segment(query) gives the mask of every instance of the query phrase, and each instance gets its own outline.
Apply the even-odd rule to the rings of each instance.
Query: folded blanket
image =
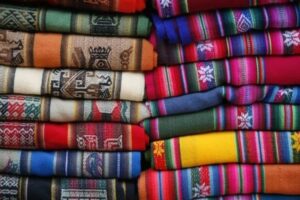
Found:
[[[5,121],[36,121],[69,122],[80,122],[84,121],[93,122],[101,122],[105,121],[112,122],[137,123],[150,116],[149,110],[147,108],[143,103],[124,101],[107,101],[85,100],[64,100],[56,98],[51,98],[35,96],[7,95],[0,95],[0,120]]]
[[[0,148],[27,149],[42,149],[53,150],[76,149],[92,151],[144,151],[148,145],[149,139],[144,130],[144,129],[136,125],[113,123],[33,123],[11,122],[0,122]]]
[[[163,20],[154,15],[153,20],[156,29],[157,37],[162,40],[168,40],[169,43],[181,43],[184,45],[194,42],[198,42],[202,40],[211,39],[238,34],[254,30],[278,29],[281,28],[294,28],[300,26],[300,21],[297,19],[300,14],[300,4],[286,4],[282,5],[275,5],[267,7],[263,7],[239,9],[231,9],[209,12],[205,12]]]
[[[252,32],[233,36],[220,38],[193,43],[184,46],[180,44],[169,44],[163,41],[157,41],[153,35],[151,37],[151,42],[154,44],[155,48],[158,52],[158,65],[170,65],[193,62],[217,59],[223,59],[229,57],[245,56],[286,55],[300,55],[300,29],[294,29],[292,30],[277,30],[262,32]]]
[[[151,70],[156,64],[156,54],[151,43],[144,39],[123,38],[109,37],[98,37],[44,33],[36,33],[14,32],[6,30],[0,30],[0,52],[2,52],[0,56],[0,64],[15,66],[29,67],[48,68],[68,67],[73,68],[87,68],[91,69],[135,71],[140,70]]]
[[[118,178],[129,179],[136,178],[141,173],[141,154],[138,152],[111,152],[107,153],[99,152],[73,151],[28,151],[8,150],[0,149],[0,173],[4,173],[17,175],[44,176],[58,176],[79,177],[102,178]]]
[[[63,98],[78,99],[91,99],[114,100],[142,101],[144,99],[145,87],[144,73],[106,71],[94,70],[61,69],[54,69],[50,70],[44,69],[22,68],[5,67],[0,65],[0,94],[16,94],[39,95],[49,95]]]
[[[32,31],[51,32],[74,33],[93,35],[125,36],[140,36],[145,37],[149,34],[151,27],[151,22],[145,15],[128,15],[106,14],[87,13],[81,12],[76,12],[47,8],[25,7],[6,4],[0,4],[0,28],[5,29],[9,29],[21,31]]]
[[[300,199],[300,195],[273,195],[255,194],[249,194],[247,195],[232,195],[213,197],[209,197],[201,198],[201,200],[298,200]]]
[[[248,106],[238,106],[224,105],[210,109],[195,113],[148,119],[143,122],[146,132],[149,134],[151,141],[155,140],[164,139],[192,134],[195,134],[213,131],[236,130],[261,130],[284,131],[293,131],[300,130],[300,123],[298,123],[300,119],[300,105],[253,104]]]
[[[139,198],[145,200],[151,200],[198,199],[210,196],[230,195],[241,194],[259,193],[266,194],[276,194],[299,195],[300,191],[300,169],[299,171],[300,165],[238,165],[233,164],[227,165],[206,166],[182,170],[172,171],[162,171],[162,172],[150,170],[142,173],[139,179]]]
[[[151,144],[151,161],[152,167],[159,170],[176,169],[201,166],[204,165],[230,163],[265,164],[288,163],[300,163],[300,132],[292,132],[242,131],[236,132],[219,132],[195,135],[169,139],[167,140],[156,141]]]
[[[300,71],[299,65],[300,61],[300,56],[293,56],[289,57],[257,57],[235,58],[227,60],[219,60],[203,62],[167,67],[157,67],[154,71],[146,73],[146,96],[148,100],[160,99],[173,96],[177,96],[190,93],[209,90],[219,86],[228,84],[229,85],[238,86],[256,84],[262,85],[266,84],[273,85],[300,85],[300,81],[299,77]]]
[[[298,1],[296,0],[232,0],[228,1],[220,0],[166,0],[168,1],[160,0],[152,0],[153,5],[156,9],[158,12],[160,17],[164,18],[169,17],[176,16],[184,14],[197,12],[202,11],[218,9],[227,8],[232,8],[247,7],[254,6],[271,4],[276,3],[286,3],[294,1]]]
[[[18,200],[16,199],[22,200],[27,199],[33,200],[40,199],[47,200],[70,199],[103,199],[116,200],[120,199],[129,200],[134,200],[138,198],[136,188],[136,184],[132,182],[128,182],[120,181],[116,179],[90,179],[68,178],[50,178],[28,177],[23,177],[1,174],[0,177],[0,193],[1,199]]]
[[[238,105],[247,105],[252,104],[257,102],[272,103],[295,104],[300,104],[300,87],[298,86],[291,87],[271,86],[259,86],[252,85],[248,86],[235,87],[227,86],[218,87],[208,91],[195,93],[177,97],[162,99],[155,101],[147,101],[146,104],[151,113],[152,118],[153,117],[171,115],[187,113],[196,112],[222,104],[227,102],[231,104]]]
[[[100,11],[111,12],[132,13],[134,13],[138,11],[142,11],[145,7],[145,0],[110,0],[106,1],[100,0],[3,0],[5,1],[19,3],[27,3],[36,4],[38,5],[43,4],[52,6],[56,6],[72,8],[81,9]]]

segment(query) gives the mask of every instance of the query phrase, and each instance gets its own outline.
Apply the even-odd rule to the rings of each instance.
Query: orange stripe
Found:
[[[62,35],[58,34],[36,34],[34,44],[34,66],[36,67],[51,68],[60,67],[61,65],[61,57],[60,53],[61,47]]]

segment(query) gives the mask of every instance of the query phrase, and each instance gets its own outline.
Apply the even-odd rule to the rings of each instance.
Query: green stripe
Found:
[[[45,21],[46,25],[46,31],[55,32],[70,32],[71,30],[71,12],[66,12],[58,10],[48,10],[47,14],[46,12],[46,17]]]

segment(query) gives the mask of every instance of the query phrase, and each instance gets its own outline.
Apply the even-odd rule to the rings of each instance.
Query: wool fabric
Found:
[[[135,123],[139,123],[144,119],[149,117],[150,115],[149,111],[146,106],[142,103],[126,101],[107,101],[85,100],[64,100],[56,98],[52,98],[36,96],[8,95],[0,95],[0,121],[30,121],[49,122],[47,121],[56,122],[114,122]]]
[[[293,56],[289,57],[254,57],[234,58],[226,60],[217,60],[164,67],[166,66],[160,66],[153,71],[146,74],[146,99],[151,100],[160,99],[173,96],[177,96],[190,93],[209,90],[218,87],[216,86],[227,85],[239,86],[246,85],[262,85],[266,84],[273,85],[299,85],[300,81],[299,77],[300,71],[299,65],[300,61],[300,56]]]
[[[98,1],[92,0],[8,0],[3,0],[5,1],[19,3],[33,4],[40,5],[40,4],[52,6],[56,6],[69,8],[82,9],[98,11],[109,12],[131,13],[133,13],[144,10],[145,6],[145,0],[111,0],[107,1],[97,0]]]
[[[96,70],[62,69],[46,69],[20,68],[6,67],[0,65],[0,94],[14,94],[37,95],[49,95],[57,97],[75,99],[90,99],[113,100],[143,101],[145,90],[145,81],[143,73],[104,71]]]
[[[166,1],[158,0],[152,0],[153,5],[154,7],[158,12],[160,17],[164,18],[181,15],[183,14],[192,13],[203,11],[219,9],[230,8],[235,8],[255,6],[265,5],[277,3],[283,3],[294,2],[294,0],[232,0],[228,1],[216,0],[200,0],[202,1],[196,0],[170,0]]]
[[[300,22],[297,17],[300,15],[300,4],[282,4],[265,7],[261,7],[240,9],[231,9],[193,14],[164,20],[154,15],[153,19],[158,39],[163,40],[167,40],[168,42],[173,44],[178,43],[185,45],[189,44],[193,42],[197,42],[208,39],[212,39],[227,36],[248,32],[254,30],[265,30],[270,29],[291,28],[300,27]]]
[[[300,192],[300,174],[299,165],[243,165],[231,164],[229,165],[221,165],[205,166],[194,168],[172,171],[157,171],[149,170],[142,173],[139,179],[139,198],[145,200],[172,200],[176,199],[180,200],[197,199],[206,197],[226,195],[247,194],[256,193],[267,194],[298,195]]]
[[[158,65],[173,65],[177,64],[201,61],[216,59],[222,59],[231,57],[248,56],[263,56],[270,55],[274,56],[287,55],[300,55],[300,29],[293,29],[291,30],[271,30],[263,32],[251,32],[238,35],[214,39],[188,44],[190,45],[172,44],[162,41],[156,42],[155,37],[151,36],[151,40],[159,54],[158,59]]]
[[[0,173],[16,175],[49,177],[50,176],[84,177],[95,178],[115,178],[130,179],[137,178],[141,171],[141,154],[138,152],[104,152],[70,151],[36,151],[14,150],[8,150],[0,149],[0,156],[1,157],[0,164]]]
[[[249,194],[247,195],[230,195],[214,197],[209,197],[201,198],[201,200],[299,200],[300,196],[298,195],[275,195],[257,194]]]
[[[252,104],[258,102],[271,103],[294,104],[300,104],[300,87],[296,86],[290,87],[273,86],[262,85],[264,86],[250,85],[238,87],[226,86],[221,86],[208,91],[201,92],[175,97],[157,100],[158,101],[147,101],[146,104],[150,112],[152,117],[171,115],[187,113],[196,112],[219,105],[224,103],[228,103],[236,105],[247,105]]]
[[[248,106],[240,106],[224,105],[216,107],[199,112],[194,113],[171,116],[148,119],[143,122],[146,131],[149,135],[151,140],[165,139],[174,137],[208,132],[213,131],[236,130],[261,130],[284,131],[295,131],[300,130],[300,105],[272,104],[253,104]]]
[[[144,130],[141,126],[116,123],[34,123],[12,122],[0,122],[0,148],[19,149],[35,149],[58,150],[73,149],[77,150],[100,151],[144,151],[148,145],[149,139]]]
[[[260,164],[300,163],[300,132],[278,132],[256,131],[238,131],[236,132],[217,132],[169,139],[167,140],[156,141],[151,144],[151,163],[153,168],[158,170],[177,169],[201,166],[214,164],[235,163]]]
[[[108,70],[139,71],[137,70],[152,70],[154,66],[156,66],[157,59],[151,43],[144,39],[109,37],[97,37],[73,35],[67,35],[51,33],[34,33],[16,32],[0,29],[0,52],[4,52],[0,54],[0,64],[11,66],[22,67],[53,68],[65,67],[70,68],[82,68]]]
[[[116,200],[120,199],[129,200],[137,200],[136,184],[132,182],[128,181],[122,181],[115,179],[104,179],[62,178],[43,178],[37,177],[15,176],[4,174],[0,174],[0,181],[1,182],[0,189],[0,195],[2,199],[18,200],[31,199],[29,200],[40,199],[46,200],[61,199],[99,199]]]
[[[25,7],[6,4],[0,4],[0,28],[22,31],[32,31],[51,32],[74,33],[92,35],[124,36],[133,36],[146,37],[150,33],[151,23],[147,17],[143,15],[128,15],[106,14],[100,14],[80,12],[75,12],[63,10],[60,10],[49,8]]]

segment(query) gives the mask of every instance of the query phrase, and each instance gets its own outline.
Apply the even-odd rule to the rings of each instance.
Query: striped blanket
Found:
[[[6,4],[0,4],[0,29],[8,29],[20,31],[31,31],[50,32],[73,33],[92,35],[122,36],[132,36],[145,37],[149,35],[151,27],[151,22],[145,15],[123,15],[111,14],[91,13],[48,8],[26,7]]]
[[[213,131],[234,130],[261,130],[284,131],[295,131],[300,130],[300,105],[286,105],[278,104],[280,105],[270,104],[253,104],[248,106],[240,106],[224,105],[199,112],[187,114],[171,116],[149,119],[145,120],[143,124],[147,133],[149,134],[151,141],[155,140],[164,139],[180,136],[202,133]]]
[[[1,174],[0,179],[1,184],[0,187],[0,195],[2,199],[13,200],[22,199],[22,200],[26,199],[30,200],[39,199],[47,200],[60,199],[88,199],[91,197],[94,199],[107,199],[111,200],[116,199],[133,200],[137,200],[136,184],[131,182],[126,182],[115,179],[90,179],[68,178],[44,178],[36,177],[16,176]]]
[[[224,103],[228,103],[236,105],[247,105],[252,104],[258,102],[271,103],[294,104],[300,104],[300,87],[298,86],[285,87],[277,86],[271,85],[273,86],[262,85],[264,86],[250,85],[238,87],[226,86],[221,86],[207,91],[184,95],[182,96],[162,99],[155,101],[147,101],[146,105],[150,111],[152,117],[171,115],[187,113],[196,112],[219,105]]]
[[[148,145],[149,139],[144,130],[144,129],[136,125],[123,124],[117,123],[40,123],[7,122],[6,122],[0,122],[0,148],[23,149],[37,149],[58,150],[73,149],[93,151],[144,151]]]
[[[46,122],[50,121],[55,122],[105,122],[110,122],[138,123],[151,115],[150,114],[146,106],[142,103],[126,101],[108,101],[86,100],[64,100],[56,98],[52,98],[36,96],[6,95],[0,95],[0,121],[35,121]]]
[[[144,99],[145,87],[145,79],[143,73],[123,72],[93,70],[63,69],[49,69],[17,68],[8,67],[0,65],[0,94],[14,94],[37,95],[49,95],[57,97],[75,99],[85,99],[120,100],[141,101]]]
[[[238,131],[236,132],[217,132],[169,139],[167,140],[156,141],[151,144],[151,159],[152,167],[159,170],[176,169],[201,166],[205,165],[231,163],[263,164],[294,163],[300,163],[300,132],[278,132],[256,131]]]
[[[172,171],[157,171],[149,170],[142,173],[139,179],[139,198],[145,200],[172,200],[176,199],[180,200],[193,199],[199,199],[207,197],[241,194],[261,193],[262,194],[277,194],[296,195],[300,193],[300,171],[299,169],[300,165],[239,165],[231,164],[229,165],[203,166],[203,167],[180,170]]]
[[[65,67],[70,68],[82,68],[108,70],[121,70],[128,71],[151,70],[156,66],[156,54],[151,43],[144,39],[109,37],[97,37],[73,35],[67,35],[51,33],[34,33],[16,32],[0,29],[0,52],[4,52],[0,54],[0,64],[11,66],[24,67],[53,68]]]
[[[153,71],[146,74],[146,97],[148,100],[152,100],[192,93],[196,92],[209,90],[224,85],[229,85],[238,86],[255,84],[262,85],[268,84],[273,85],[299,85],[300,83],[299,75],[300,71],[299,65],[300,61],[300,56],[293,56],[289,57],[252,57],[234,58],[226,60],[217,60],[165,67],[163,66],[157,68]]]
[[[240,9],[231,9],[193,14],[164,20],[154,15],[153,20],[158,39],[163,40],[168,40],[169,43],[182,43],[184,46],[193,42],[198,42],[204,40],[239,34],[255,30],[261,30],[285,28],[294,28],[300,26],[300,21],[297,19],[300,14],[300,4],[282,4],[265,7],[248,8]]]
[[[48,177],[53,176],[81,177],[98,178],[115,178],[130,179],[137,178],[141,171],[141,154],[138,152],[111,152],[107,153],[99,152],[77,151],[36,151],[14,150],[8,150],[0,149],[0,173],[5,174]]]

